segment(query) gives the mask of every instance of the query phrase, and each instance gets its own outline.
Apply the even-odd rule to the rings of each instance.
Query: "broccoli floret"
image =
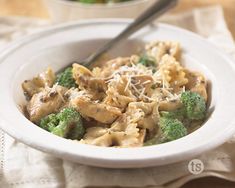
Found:
[[[180,121],[176,119],[168,118],[161,117],[160,119],[160,123],[159,123],[162,135],[161,141],[163,142],[167,142],[175,140],[187,135],[187,130],[184,126]]]
[[[181,98],[180,99],[183,106],[180,108],[176,110],[172,111],[164,111],[160,112],[161,117],[160,119],[160,123],[159,123],[162,136],[161,139],[162,142],[166,142],[175,140],[184,136],[187,135],[187,130],[185,127],[190,125],[192,121],[197,120],[201,120],[205,118],[206,112],[206,104],[204,99],[198,94],[190,91],[186,91],[181,94]]]
[[[156,66],[156,64],[154,58],[150,57],[146,55],[142,55],[144,56],[141,56],[139,62],[137,62],[147,67]]]
[[[206,103],[203,97],[198,94],[194,92],[188,91],[181,93],[181,97],[180,99],[184,107],[186,115],[187,118],[191,120],[200,120],[204,118],[205,118],[206,114]]]
[[[144,146],[147,146],[154,145],[171,141],[175,140],[187,135],[187,130],[181,121],[178,120],[173,118],[164,116],[165,117],[161,117],[159,122],[160,132],[157,134],[152,138],[144,143]]]
[[[162,117],[169,118],[177,119],[181,121],[183,121],[187,119],[190,123],[191,120],[201,120],[205,117],[206,113],[206,104],[204,99],[198,94],[190,91],[186,91],[181,94],[181,99],[180,97],[181,102],[183,105],[182,107],[176,110],[172,111],[161,111],[160,114]]]
[[[78,140],[82,138],[85,132],[84,126],[83,125],[81,116],[79,112],[78,112],[73,108],[66,108],[57,114],[51,114],[47,116],[40,121],[40,127],[44,128],[45,130],[49,131],[54,134],[61,137],[73,139],[78,139]]]
[[[178,109],[177,109],[173,111],[161,111],[160,113],[161,117],[175,119],[177,119],[181,121],[184,119],[185,115],[185,110],[184,108],[180,108]]]
[[[59,121],[58,116],[57,118],[56,114],[51,114],[41,119],[40,123],[40,127],[48,131],[51,131],[58,125]]]
[[[85,130],[82,123],[81,115],[73,108],[66,108],[61,111],[61,112],[57,114],[58,119],[60,120],[58,126],[55,127],[52,131],[52,133],[57,135],[63,137],[74,139],[81,139],[83,136],[85,132]]]
[[[75,82],[74,77],[73,79],[72,67],[69,67],[64,70],[64,71],[57,75],[56,82],[57,83],[59,83],[57,84],[68,88],[77,87],[77,84]]]

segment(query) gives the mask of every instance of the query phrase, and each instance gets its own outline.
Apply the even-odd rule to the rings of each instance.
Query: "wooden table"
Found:
[[[0,16],[5,15],[14,15],[27,16],[45,18],[49,18],[47,11],[44,5],[43,4],[42,0],[0,0]],[[196,7],[209,6],[207,5],[219,4],[223,6],[224,10],[225,17],[230,30],[235,38],[235,0],[180,0],[180,4],[178,6],[175,10],[176,12],[180,11],[189,10]]]
[[[17,16],[17,15],[22,16],[36,17],[48,19],[49,17],[46,9],[43,4],[42,0],[0,0],[0,16],[12,15]],[[181,0],[180,4],[175,8],[175,12],[183,11],[192,9],[192,8],[218,4],[222,5],[227,23],[229,28],[232,33],[235,39],[235,0]],[[208,178],[204,178],[192,181],[183,186],[183,188],[211,188],[209,187],[218,188],[235,188],[235,183],[226,181],[211,177]]]

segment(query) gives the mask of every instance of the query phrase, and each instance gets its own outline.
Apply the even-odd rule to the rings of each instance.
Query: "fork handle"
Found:
[[[111,49],[112,47],[122,41],[122,40],[127,38],[134,33],[155,19],[159,17],[170,9],[174,7],[177,3],[178,0],[155,0],[156,2],[139,16],[140,17],[137,17],[133,23],[132,23],[117,36],[113,39],[108,42],[94,53],[95,54],[92,54],[85,60],[83,65],[88,67],[99,57],[104,53]]]

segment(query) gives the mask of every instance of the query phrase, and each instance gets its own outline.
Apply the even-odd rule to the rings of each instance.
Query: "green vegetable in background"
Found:
[[[69,67],[64,70],[64,71],[57,75],[56,82],[56,84],[57,82],[59,86],[60,85],[68,88],[77,87],[77,83],[76,85],[74,78],[73,77],[72,71],[72,67]]]
[[[156,68],[156,63],[154,59],[154,58],[151,57],[146,55],[142,55],[140,58],[139,63],[147,67],[153,66],[154,67],[155,66]]]
[[[39,126],[44,129],[56,135],[61,137],[80,140],[83,136],[85,132],[85,130],[82,122],[82,118],[79,112],[78,112],[73,108],[64,108],[62,111],[57,114],[51,114],[41,119]]]

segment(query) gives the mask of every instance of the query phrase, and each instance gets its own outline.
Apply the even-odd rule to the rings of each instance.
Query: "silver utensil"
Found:
[[[95,52],[85,59],[79,62],[75,62],[85,66],[88,67],[94,63],[96,59],[100,57],[103,54],[119,43],[124,39],[128,38],[130,36],[141,28],[160,16],[176,5],[178,0],[154,0],[152,1],[156,1],[152,6],[145,11],[138,17],[137,17],[133,23],[132,23],[123,31],[117,36],[105,44]]]

